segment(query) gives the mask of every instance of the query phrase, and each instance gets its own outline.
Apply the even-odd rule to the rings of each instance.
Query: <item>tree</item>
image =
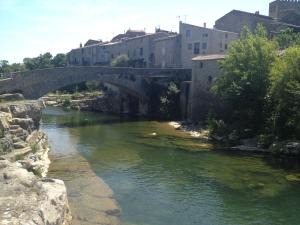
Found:
[[[38,57],[32,58],[24,58],[23,63],[25,64],[26,68],[30,70],[39,69],[49,68],[53,67],[52,61],[52,57],[51,53],[48,52],[44,54],[40,54]]]
[[[292,28],[287,28],[287,29],[280,31],[280,32],[275,38],[276,41],[278,42],[280,49],[284,49],[289,47],[292,46],[296,45],[300,45],[300,33],[298,33],[294,32]]]
[[[268,103],[267,93],[270,82],[270,72],[277,53],[276,42],[267,40],[267,33],[263,26],[259,24],[256,29],[254,34],[251,33],[248,28],[244,28],[240,40],[234,42],[230,47],[228,55],[221,64],[225,75],[218,79],[212,90],[232,109],[232,112],[230,120],[237,123],[240,129],[250,129],[254,131],[262,129]]]
[[[121,54],[123,55],[120,55],[114,59],[111,63],[111,66],[114,67],[128,67],[129,65],[129,59],[127,55],[125,54]]]
[[[178,119],[180,118],[179,101],[180,95],[180,91],[176,84],[174,82],[170,82],[165,92],[160,98],[160,111],[164,119]]]
[[[11,72],[11,67],[10,69],[9,62],[6,60],[0,60],[0,73],[6,73]]]
[[[271,73],[271,83],[270,94],[273,100],[274,110],[271,119],[273,126],[273,130],[275,134],[282,138],[292,138],[290,137],[300,138],[300,46],[296,47],[291,47],[287,49],[281,57],[278,57],[274,66]]]
[[[52,62],[51,62],[54,67],[65,67],[67,63],[67,59],[66,54],[64,54],[60,53],[56,55],[52,60]]]

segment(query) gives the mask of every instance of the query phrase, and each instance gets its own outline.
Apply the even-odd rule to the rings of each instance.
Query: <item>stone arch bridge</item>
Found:
[[[162,85],[168,81],[172,80],[183,81],[191,79],[191,69],[167,69],[145,68],[125,68],[103,67],[96,66],[86,67],[81,67],[68,67],[45,69],[21,72],[12,73],[5,79],[0,80],[0,93],[22,93],[26,99],[37,99],[50,92],[69,85],[79,83],[86,81],[92,81],[97,80],[117,86],[121,90],[126,91],[137,97],[146,99],[148,98],[147,93],[150,87],[150,84],[154,82],[162,84]]]

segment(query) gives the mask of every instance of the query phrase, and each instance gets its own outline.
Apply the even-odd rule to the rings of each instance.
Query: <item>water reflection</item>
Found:
[[[122,208],[121,219],[122,224],[155,225],[228,224],[288,224],[295,225],[300,223],[300,195],[299,182],[292,182],[287,180],[287,176],[299,173],[299,163],[283,160],[281,164],[277,160],[264,156],[247,156],[226,153],[213,150],[212,146],[208,146],[184,133],[176,131],[164,123],[141,121],[120,121],[118,118],[91,113],[69,112],[65,113],[57,109],[53,109],[45,111],[43,128],[47,132],[53,128],[58,135],[50,135],[50,140],[57,142],[63,137],[63,131],[68,133],[70,139],[63,139],[65,146],[73,145],[90,164],[94,172],[105,180],[113,190],[116,198]]]

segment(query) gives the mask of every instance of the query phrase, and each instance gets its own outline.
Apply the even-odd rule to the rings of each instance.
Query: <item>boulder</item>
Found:
[[[40,100],[39,101],[35,101],[23,103],[16,103],[10,104],[10,109],[11,113],[14,118],[30,118],[33,120],[35,128],[38,128],[39,126],[39,122],[41,118],[42,114],[42,111],[45,107],[44,101]]]
[[[281,154],[293,156],[300,156],[300,142],[298,141],[285,141],[283,142],[278,142],[273,144],[270,148],[272,152],[279,154]]]
[[[34,123],[32,119],[30,118],[13,118],[11,124],[16,125],[18,125],[25,130],[26,130],[30,133],[34,130],[35,126],[34,128]]]

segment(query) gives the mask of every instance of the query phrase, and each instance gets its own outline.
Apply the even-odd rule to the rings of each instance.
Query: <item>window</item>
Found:
[[[202,49],[207,49],[207,43],[202,43]]]
[[[225,37],[227,40],[228,36],[228,33],[225,33]]]
[[[194,43],[194,54],[199,54],[200,52],[200,43]]]
[[[203,64],[204,66],[203,62],[200,62],[199,67],[202,68],[203,68]]]
[[[186,38],[190,38],[191,36],[191,30],[186,30]]]
[[[114,54],[111,54],[111,58],[113,59],[114,58]]]
[[[212,76],[208,76],[208,84],[211,84],[212,82]]]
[[[193,44],[189,43],[187,48],[189,49],[187,50],[192,50],[192,45]]]
[[[143,56],[143,48],[140,48],[140,56]]]
[[[202,33],[202,37],[208,37],[208,33],[204,33],[203,35]]]
[[[225,45],[225,50],[229,49],[228,48],[228,45],[226,43]]]

